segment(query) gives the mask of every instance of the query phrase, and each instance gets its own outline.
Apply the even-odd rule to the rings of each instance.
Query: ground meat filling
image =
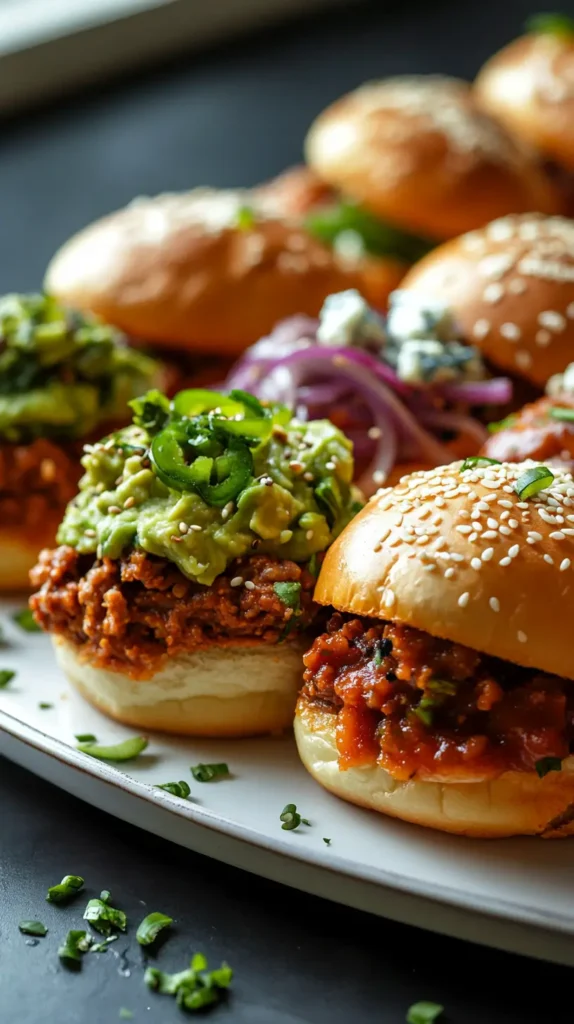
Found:
[[[31,600],[31,606],[40,625],[48,631],[61,636],[84,650],[93,665],[125,672],[133,678],[145,678],[157,671],[168,657],[226,640],[257,641],[274,644],[307,627],[319,610],[311,599],[315,580],[307,570],[291,561],[277,561],[261,554],[238,559],[209,587],[189,581],[171,562],[134,550],[118,561],[82,556],[72,547],[63,546],[51,551],[43,551],[32,575],[32,584],[40,589]],[[290,590],[292,608],[276,592],[274,585],[280,583],[299,584]]]
[[[436,638],[416,629],[387,622],[343,618],[339,613],[330,619],[326,633],[318,637],[304,659],[306,668],[301,700],[337,714],[336,736],[341,768],[377,763],[397,779],[494,777],[508,769],[532,771],[543,758],[565,758],[574,744],[574,683],[490,657],[469,648]]]
[[[564,393],[559,399],[544,397],[535,402],[528,404],[511,418],[508,426],[490,436],[483,447],[482,454],[500,461],[518,462],[530,459],[547,463],[555,463],[571,471],[574,467],[574,421],[554,419],[550,411],[558,406],[569,409],[574,409],[574,396]]]
[[[11,527],[40,530],[49,522],[53,528],[54,519],[59,521],[67,504],[76,493],[78,480],[82,471],[80,464],[81,446],[77,445],[61,446],[44,439],[39,439],[29,444],[0,444],[0,528]]]

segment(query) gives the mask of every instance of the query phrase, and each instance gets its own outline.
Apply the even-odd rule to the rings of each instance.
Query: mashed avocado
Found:
[[[329,421],[298,422],[284,407],[263,407],[255,398],[240,391],[227,396],[193,389],[179,393],[171,403],[156,391],[131,404],[135,409],[134,425],[93,446],[87,446],[79,495],[69,505],[57,539],[83,553],[116,559],[132,546],[172,561],[189,578],[208,585],[236,558],[255,551],[302,562],[325,550],[358,509],[351,492],[353,465],[351,442]]]
[[[97,320],[63,308],[51,297],[44,295],[8,295],[0,299],[0,438],[12,442],[28,441],[38,436],[72,439],[84,436],[105,421],[124,420],[128,401],[152,384],[159,371],[158,364],[126,346],[123,337],[119,332]]]

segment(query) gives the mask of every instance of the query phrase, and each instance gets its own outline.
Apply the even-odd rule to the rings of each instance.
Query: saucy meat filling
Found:
[[[304,568],[289,560],[276,560],[260,554],[236,559],[210,587],[188,580],[174,564],[135,549],[117,561],[80,554],[72,547],[62,546],[54,550],[44,550],[31,576],[33,585],[40,588],[30,602],[39,625],[89,652],[90,662],[102,668],[115,669],[138,679],[152,676],[168,657],[229,640],[257,641],[274,644],[307,627],[319,611],[312,599],[315,578]]]
[[[567,756],[574,738],[574,684],[566,680],[507,662],[413,628],[389,622],[345,617],[337,613],[329,620],[327,632],[317,638],[305,657],[305,673],[301,701],[337,714],[336,738],[341,769],[377,763],[398,780],[431,777],[493,777],[508,769],[531,771],[545,758],[561,759]]]
[[[66,506],[76,492],[78,480],[82,471],[79,461],[81,444],[58,445],[46,439],[38,439],[29,444],[0,444],[0,527],[41,528],[49,521],[53,526],[54,519],[59,521]]]
[[[530,459],[547,463],[557,463],[570,471],[574,466],[574,420],[554,418],[556,409],[574,410],[574,395],[564,394],[559,398],[543,397],[525,407],[509,418],[508,425],[490,436],[482,449],[482,454],[500,461],[511,462],[518,462]]]

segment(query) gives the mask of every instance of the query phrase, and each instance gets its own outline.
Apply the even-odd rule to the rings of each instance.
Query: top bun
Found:
[[[541,32],[527,35],[515,40],[491,58],[479,73],[475,85],[475,97],[482,108],[494,116],[510,130],[549,157],[574,172],[574,34]]]
[[[515,491],[516,480],[536,462],[519,464],[498,464],[461,470],[461,462],[404,477],[395,488],[380,491],[343,532],[327,552],[316,587],[315,600],[356,615],[396,621],[523,666],[574,679],[574,657],[571,641],[574,583],[574,479],[570,473],[556,470],[552,486],[523,501]]]
[[[542,387],[552,374],[562,372],[574,358],[574,220],[530,214],[502,218],[475,232],[466,234],[439,247],[413,267],[406,276],[400,288],[415,290],[445,302],[452,310],[465,340],[478,346],[495,367],[521,376]]]
[[[397,284],[405,268],[394,262],[371,259],[345,259],[305,233],[297,219],[277,217],[258,207],[255,193],[197,189],[191,192],[137,200],[127,207],[92,224],[68,241],[52,260],[46,273],[45,289],[72,307],[91,311],[136,338],[173,347],[235,356],[271,330],[279,319],[298,313],[316,316],[330,293],[357,287],[373,305],[384,307],[389,293]]]
[[[538,210],[548,213],[559,212],[558,200],[550,182],[529,152],[511,138],[502,127],[476,107],[468,83],[439,76],[396,77],[365,85],[334,103],[315,120],[306,139],[306,156],[312,168],[325,180],[378,215],[410,231],[439,240],[450,238],[506,213]]]

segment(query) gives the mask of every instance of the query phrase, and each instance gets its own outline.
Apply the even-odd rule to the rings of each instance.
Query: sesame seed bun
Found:
[[[543,387],[553,374],[563,371],[574,358],[574,221],[560,217],[525,214],[505,217],[492,222],[481,230],[466,234],[439,247],[413,267],[404,280],[400,288],[415,290],[443,301],[452,309],[465,341],[479,347],[488,360],[498,369],[522,376],[533,383]]]
[[[529,34],[513,41],[492,57],[481,70],[475,82],[474,93],[478,104],[514,133],[544,154],[569,170],[574,172],[574,36],[542,32]]]
[[[463,470],[460,463],[406,476],[396,487],[382,490],[342,533],[325,556],[314,599],[356,616],[394,621],[523,666],[574,679],[574,662],[570,642],[572,601],[574,594],[574,477],[557,469],[553,485],[523,502],[515,490],[517,478],[535,463],[490,465]],[[574,802],[574,757],[566,758],[560,772],[549,773],[541,780],[535,772],[508,771],[493,779],[479,774],[463,778],[453,774],[452,782],[426,768],[423,777],[400,782],[376,764],[342,770],[339,765],[336,738],[337,715],[316,704],[303,691],[296,712],[295,734],[302,762],[320,784],[350,802],[429,827],[473,836],[496,837],[523,834],[565,835],[574,831],[567,814],[563,826],[556,821]]]
[[[95,313],[132,335],[161,346],[235,356],[271,330],[276,322],[294,313],[316,316],[328,294],[355,287],[375,306],[382,307],[404,273],[404,266],[395,260],[345,259],[306,233],[299,218],[268,214],[253,192],[223,192],[198,188],[191,192],[139,200],[91,225],[69,240],[51,260],[45,279],[45,289],[70,306]],[[241,210],[246,211],[247,222],[241,223]]]
[[[491,465],[462,471],[460,462],[404,477],[396,487],[379,492],[341,534],[325,555],[314,596],[319,603],[361,616],[393,620],[514,663],[574,679],[574,658],[570,644],[571,608],[574,595],[574,479],[570,473],[556,469],[553,485],[523,503],[515,490],[516,479],[537,463]]]
[[[367,84],[338,100],[317,118],[306,137],[306,159],[319,176],[384,219],[410,231],[439,240],[448,239],[506,213],[534,210],[550,213],[559,211],[558,198],[551,183],[528,150],[507,134],[504,128],[477,108],[468,83],[439,76],[396,77]]]
[[[574,822],[569,821],[562,827],[549,827],[574,801],[574,756],[565,759],[560,772],[551,772],[541,779],[536,773],[509,771],[495,779],[449,784],[419,780],[397,781],[377,764],[340,770],[335,733],[337,716],[300,699],[294,726],[298,751],[303,764],[318,783],[339,797],[357,805],[419,825],[474,838],[501,838],[517,835],[543,835],[548,838],[560,838],[574,834]]]
[[[135,680],[121,673],[92,666],[82,649],[56,636],[53,640],[57,661],[67,678],[87,700],[105,714],[122,723],[146,730],[156,730],[175,734],[214,737],[237,737],[272,733],[290,728],[302,671],[302,656],[309,640],[298,638],[279,645],[239,642],[213,644],[194,652],[173,657],[151,679]]]

